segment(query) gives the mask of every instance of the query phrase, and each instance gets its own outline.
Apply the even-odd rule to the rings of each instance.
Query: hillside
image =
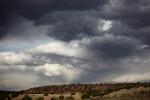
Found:
[[[0,100],[23,100],[21,99],[25,97],[28,98],[32,98],[33,100],[37,100],[37,98],[44,98],[41,100],[53,100],[52,98],[56,98],[54,100],[59,100],[59,99],[62,95],[65,99],[62,100],[79,100],[83,99],[96,100],[124,100],[124,99],[122,98],[127,98],[129,99],[125,99],[126,100],[130,100],[129,98],[131,98],[132,98],[131,100],[147,100],[144,98],[150,98],[149,96],[150,92],[150,83],[143,83],[137,82],[139,83],[108,83],[90,84],[77,84],[59,85],[53,85],[37,87],[31,88],[26,90],[16,91],[0,91]],[[143,99],[133,99],[134,98],[138,98],[138,97]],[[68,98],[75,98],[73,99],[66,99]],[[48,99],[45,99],[46,98]]]
[[[114,91],[126,88],[138,87],[141,86],[145,87],[149,87],[150,85],[149,83],[113,83],[115,84],[111,83],[101,83],[97,84],[77,84],[61,85],[44,86],[32,88],[25,90],[21,91],[21,93],[26,94],[42,94],[46,93],[50,94],[65,93],[81,92],[82,93],[95,91],[102,90],[111,90],[109,91],[113,90]]]

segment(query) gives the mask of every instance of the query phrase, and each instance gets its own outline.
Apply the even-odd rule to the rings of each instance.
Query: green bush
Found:
[[[0,95],[0,100],[4,100],[4,95]]]
[[[19,95],[19,93],[13,93],[11,94],[12,98],[20,96]]]
[[[59,95],[59,100],[64,100],[64,96],[62,94],[60,97]]]
[[[46,92],[45,91],[44,96],[48,96],[48,92]]]
[[[7,93],[3,93],[1,94],[0,92],[0,100],[11,100],[11,95]]]
[[[75,95],[74,91],[73,93],[72,91],[71,95]]]
[[[82,94],[81,98],[84,99],[90,98],[90,93],[86,93]]]
[[[98,91],[94,91],[92,92],[91,93],[92,97],[99,96],[100,96],[100,93]]]
[[[32,98],[27,95],[26,95],[21,99],[24,100],[32,100]]]
[[[44,98],[43,97],[39,97],[35,100],[44,100]]]

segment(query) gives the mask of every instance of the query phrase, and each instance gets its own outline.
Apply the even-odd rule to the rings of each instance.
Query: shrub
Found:
[[[32,98],[27,95],[26,95],[21,99],[24,100],[32,100]]]
[[[90,98],[90,93],[86,93],[82,94],[81,98],[84,99]]]
[[[46,92],[45,91],[44,96],[48,96],[48,92]]]
[[[60,97],[59,95],[59,100],[64,100],[64,96],[62,94]]]
[[[73,93],[72,91],[71,95],[75,95],[74,91]]]
[[[20,96],[19,95],[19,93],[13,93],[11,94],[12,98]]]
[[[39,97],[35,100],[44,100],[44,98],[43,97]]]
[[[3,100],[4,99],[4,95],[0,95],[0,100]]]
[[[96,96],[100,96],[100,93],[98,91],[95,91],[91,92],[91,94],[94,98]]]

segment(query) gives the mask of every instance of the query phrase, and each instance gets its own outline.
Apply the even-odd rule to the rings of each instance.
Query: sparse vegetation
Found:
[[[4,91],[0,91],[0,100],[12,100],[10,99],[18,96],[19,96],[19,93],[18,92],[14,92]]]
[[[64,96],[62,95],[60,95],[59,98],[59,100],[64,100]]]
[[[12,92],[4,91],[0,91],[0,100],[15,100],[12,98],[17,98],[21,97],[19,95],[24,95],[24,96],[19,99],[20,100],[31,100],[35,98],[37,99],[35,100],[44,100],[45,97],[43,96],[46,96],[46,98],[51,98],[51,100],[76,100],[74,99],[78,98],[78,100],[84,99],[89,100],[150,100],[150,83],[144,83],[138,82],[140,83],[117,83],[111,84],[113,83],[88,84],[78,84],[62,85],[46,86],[33,88],[26,90],[18,92]],[[122,93],[121,91],[127,91]],[[32,94],[30,95],[28,95],[28,94]],[[27,95],[26,95],[23,94],[27,94]],[[140,92],[139,90],[140,88]],[[65,93],[67,94],[64,94]],[[112,96],[109,96],[110,95]],[[18,96],[20,97],[17,97]]]
[[[12,98],[20,96],[19,95],[19,93],[17,92],[15,92],[11,94]]]
[[[48,96],[48,92],[46,92],[45,91],[44,96]]]
[[[26,95],[21,99],[24,100],[32,100],[32,98],[27,95]]]
[[[132,94],[125,94],[118,96],[108,97],[104,97],[99,100],[150,100],[150,91],[145,91],[145,93],[144,91],[142,95],[141,92]],[[92,98],[94,99],[92,100],[98,100],[96,99]]]
[[[85,99],[90,98],[90,94],[88,93],[83,93],[81,97],[83,99]]]
[[[39,97],[35,100],[44,100],[44,98],[43,97]]]
[[[74,91],[73,93],[72,91],[71,95],[75,95]]]
[[[100,94],[104,95],[110,92],[119,91],[117,90],[126,89],[124,88],[129,89],[135,87],[143,86],[144,87],[150,87],[150,83],[113,83],[115,84],[111,83],[100,83],[98,84],[77,84],[61,85],[45,86],[33,88],[23,91],[21,92],[24,94],[44,94],[46,96],[49,94],[54,94],[67,93],[71,93],[71,95],[73,95],[77,92],[83,93],[93,91],[91,92],[96,91],[98,91],[98,95],[100,90],[103,90],[103,94],[101,92]]]

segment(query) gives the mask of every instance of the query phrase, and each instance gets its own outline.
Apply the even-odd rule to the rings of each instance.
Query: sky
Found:
[[[0,0],[0,89],[7,90],[15,90],[26,89],[37,86],[57,84],[84,83],[111,82],[133,82],[144,81],[142,82],[150,81],[150,9],[150,0]]]

